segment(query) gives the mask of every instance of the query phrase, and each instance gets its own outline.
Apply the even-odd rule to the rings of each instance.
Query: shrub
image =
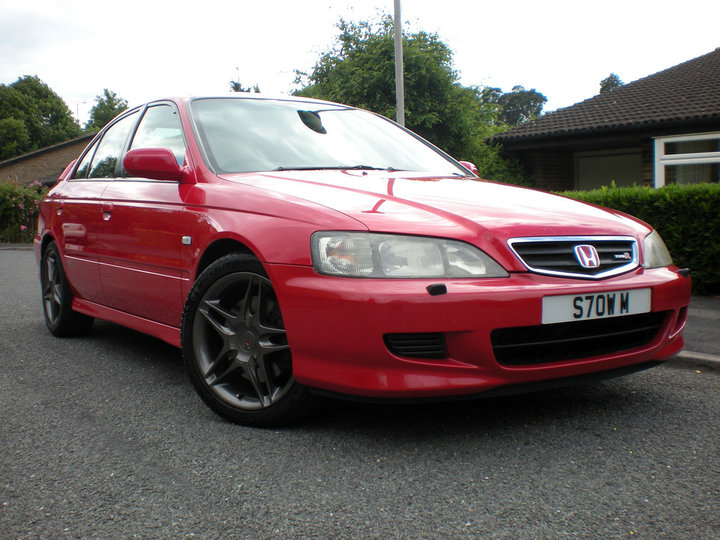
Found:
[[[17,243],[31,242],[33,238],[36,224],[39,205],[47,189],[36,181],[29,185],[23,186],[9,180],[0,180],[0,242]]]
[[[676,264],[680,267],[690,268],[693,279],[693,288],[696,293],[720,292],[720,184],[696,184],[683,186],[671,185],[658,189],[647,187],[613,187],[584,192],[567,192],[562,195],[624,212],[635,216],[655,227],[663,238]]]

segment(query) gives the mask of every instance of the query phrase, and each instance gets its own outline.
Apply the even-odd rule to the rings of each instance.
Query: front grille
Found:
[[[644,346],[653,341],[662,327],[667,312],[656,312],[588,321],[560,323],[527,327],[497,329],[491,332],[491,341],[497,362],[502,365],[517,366],[566,361],[616,353]]]
[[[511,248],[529,270],[539,273],[560,276],[590,278],[597,279],[619,274],[633,269],[638,266],[638,251],[636,239],[629,237],[544,237],[542,238],[518,238],[507,241]],[[596,249],[599,256],[599,266],[594,268],[584,268],[580,263],[575,253],[575,246],[590,245]]]
[[[418,359],[441,359],[446,357],[446,351],[444,335],[440,333],[410,333],[406,334],[388,334],[384,336],[384,342],[391,353],[397,356]]]

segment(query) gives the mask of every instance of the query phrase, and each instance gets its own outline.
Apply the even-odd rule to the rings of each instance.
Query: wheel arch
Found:
[[[40,243],[39,253],[39,257],[41,258],[47,247],[51,242],[55,243],[58,247],[58,251],[60,248],[54,236],[48,231],[42,236]]]
[[[226,255],[233,253],[240,253],[249,255],[260,261],[259,257],[247,245],[236,239],[226,238],[215,240],[215,241],[208,245],[199,260],[193,280],[193,282],[201,275],[203,271],[215,261]]]

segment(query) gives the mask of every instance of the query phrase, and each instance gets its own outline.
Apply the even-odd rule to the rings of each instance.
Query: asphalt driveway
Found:
[[[0,251],[0,538],[144,537],[259,538],[318,537],[361,538],[564,538],[717,538],[720,527],[720,377],[712,362],[683,360],[637,374],[596,384],[518,397],[432,405],[392,406],[325,401],[317,416],[302,425],[280,430],[262,430],[233,425],[220,420],[199,400],[186,377],[178,350],[155,339],[100,321],[88,337],[56,340],[44,329],[36,269],[31,251]],[[688,327],[688,351],[714,356],[712,331],[718,331],[714,299],[697,302]]]

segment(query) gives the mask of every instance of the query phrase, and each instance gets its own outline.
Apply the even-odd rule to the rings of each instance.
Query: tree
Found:
[[[116,93],[105,88],[102,94],[96,96],[95,104],[90,111],[90,117],[85,126],[85,131],[94,131],[99,130],[119,114],[128,108],[128,104],[126,100],[119,97]]]
[[[624,84],[620,79],[615,73],[611,73],[607,78],[603,79],[600,83],[600,94],[604,93],[612,91],[612,90],[621,86]]]
[[[405,98],[405,120],[406,126],[457,158],[473,161],[479,168],[481,176],[492,170],[498,179],[518,181],[522,175],[514,165],[508,167],[500,157],[497,147],[487,142],[488,138],[498,131],[497,106],[482,101],[480,88],[460,86],[453,63],[452,52],[436,35],[421,32],[403,35]],[[335,45],[321,56],[310,73],[296,72],[296,82],[301,88],[295,91],[296,95],[340,102],[370,110],[390,118],[396,117],[393,20],[387,15],[375,23],[368,22],[352,23],[341,19],[337,26],[340,31]]]
[[[419,33],[403,36],[405,97],[406,106],[405,117],[406,126],[447,151],[457,155],[463,151],[463,145],[473,137],[480,127],[474,120],[484,115],[484,111],[473,90],[456,85],[457,75],[453,68],[451,51],[435,34]],[[396,117],[394,74],[394,49],[392,19],[385,15],[379,23],[349,23],[341,19],[338,25],[340,32],[336,46],[321,56],[310,75],[299,73],[298,82],[306,79],[308,84],[296,92],[297,95],[332,100],[371,110],[390,118]]]
[[[5,118],[0,120],[0,160],[15,156],[23,153],[23,149],[28,147],[29,143],[29,136],[27,130],[23,121],[16,118]]]
[[[231,92],[245,92],[250,93],[248,92],[260,93],[259,85],[255,84],[252,88],[244,88],[238,80],[238,82],[234,81],[229,81],[230,85]]]
[[[481,93],[481,98],[484,103],[495,104],[498,108],[497,116],[500,121],[510,126],[516,126],[527,121],[540,116],[543,107],[547,100],[545,96],[534,89],[526,90],[522,85],[517,85],[513,87],[511,92],[505,93],[499,88],[485,87]]]
[[[0,85],[0,159],[6,159],[79,136],[82,132],[64,101],[36,76],[23,76],[10,85]]]

